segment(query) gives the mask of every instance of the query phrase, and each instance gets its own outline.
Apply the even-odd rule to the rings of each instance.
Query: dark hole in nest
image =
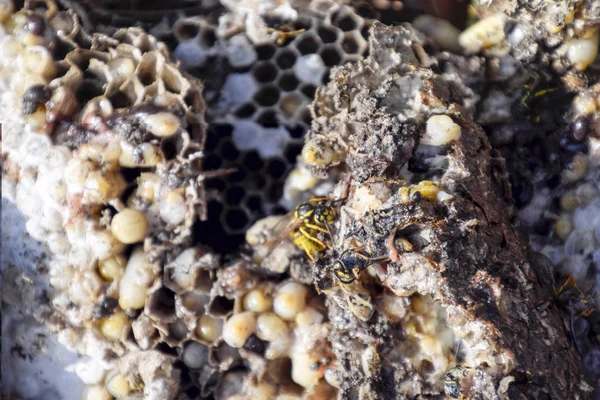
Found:
[[[229,141],[226,142],[221,145],[221,156],[226,159],[232,161],[236,160],[239,156],[239,151],[235,146],[234,144]]]
[[[327,48],[321,52],[321,57],[323,61],[326,66],[331,67],[337,65],[341,62],[342,58],[342,57],[335,48]]]
[[[193,38],[199,34],[200,28],[197,24],[185,23],[181,24],[177,27],[177,34],[184,40],[192,39]]]
[[[268,60],[272,58],[276,50],[276,46],[269,44],[265,44],[267,45],[261,45],[256,47],[255,49],[259,60]]]
[[[133,105],[133,104],[126,94],[122,92],[117,92],[109,98],[112,104],[115,109],[121,108],[125,108],[130,106]]]
[[[300,40],[297,44],[297,48],[300,52],[300,53],[304,55],[314,53],[318,50],[319,46],[319,44],[315,37],[310,36],[306,36]]]
[[[249,220],[246,214],[243,210],[239,209],[232,209],[226,212],[225,220],[229,227],[233,230],[238,231],[246,228],[248,224]]]
[[[263,166],[263,162],[258,152],[254,151],[249,151],[246,155],[244,159],[244,164],[247,169],[253,171],[259,170]]]
[[[161,148],[164,156],[167,160],[171,160],[175,158],[177,154],[177,148],[175,142],[172,140],[164,140],[161,144]]]
[[[177,349],[170,346],[167,343],[163,342],[159,342],[154,348],[154,350],[156,350],[164,354],[175,356],[177,357],[178,356],[177,351]]]
[[[240,118],[250,118],[256,111],[256,107],[249,103],[242,106],[236,110],[235,115]]]
[[[221,167],[222,163],[221,159],[218,155],[214,154],[207,156],[204,160],[204,169],[207,170],[213,170],[218,169]]]
[[[268,110],[263,112],[262,112],[258,117],[256,121],[258,123],[262,126],[266,128],[276,128],[280,125],[279,124],[277,120],[277,115],[274,111]]]
[[[226,202],[231,205],[235,205],[240,204],[245,194],[245,190],[243,188],[239,187],[236,186],[229,189],[226,194]]]
[[[296,60],[296,56],[294,52],[290,50],[282,50],[278,56],[277,55],[276,61],[278,65],[281,69],[286,69],[290,68],[295,64]]]
[[[336,29],[332,27],[331,28],[327,27],[320,27],[318,30],[318,34],[321,39],[323,43],[332,43],[336,41],[338,36],[337,32],[333,29]]]
[[[86,104],[90,100],[96,97],[103,95],[104,93],[102,86],[103,86],[102,82],[97,79],[92,80],[84,80],[81,86],[77,89],[76,94],[77,101],[81,104]]]
[[[298,144],[294,144],[296,145],[290,145],[286,150],[286,157],[289,162],[295,165],[297,157],[300,153],[302,149],[302,145]]]
[[[167,288],[160,288],[157,293],[153,294],[152,299],[152,303],[150,306],[154,311],[155,313],[159,313],[165,316],[169,316],[175,314],[175,293]]]
[[[344,16],[346,17],[342,17],[337,23],[337,26],[344,31],[350,31],[356,28],[357,27],[357,23],[353,18],[349,16]]]
[[[277,103],[279,99],[280,94],[278,88],[274,86],[265,86],[254,96],[254,100],[260,105],[265,106],[271,106]]]
[[[216,35],[213,29],[203,29],[200,36],[202,44],[203,44],[208,47],[212,47],[215,44],[216,40]]]
[[[268,174],[275,179],[280,178],[284,175],[287,169],[286,166],[285,162],[279,159],[274,159],[269,162],[267,169]]]
[[[359,47],[358,43],[354,37],[346,37],[342,43],[342,48],[345,52],[350,54],[354,54],[358,53]]]
[[[282,90],[286,91],[290,91],[294,90],[298,87],[299,83],[298,79],[296,77],[293,73],[289,73],[282,75],[280,79],[279,80],[279,86]]]
[[[253,71],[253,75],[258,82],[269,82],[273,81],[276,77],[278,72],[276,66],[269,62],[264,62],[254,66]]]
[[[246,203],[247,208],[252,212],[258,212],[262,210],[262,200],[257,196],[251,196],[247,198]]]
[[[194,225],[193,230],[195,242],[203,244],[210,247],[213,251],[223,254],[229,254],[235,252],[244,242],[244,235],[240,234],[230,234],[226,232],[225,227],[221,221],[221,215],[223,208],[217,201],[213,201],[208,204],[207,211],[208,218],[204,221],[197,221]]]
[[[145,169],[139,168],[122,168],[121,173],[126,181],[131,183],[135,182],[144,170]]]

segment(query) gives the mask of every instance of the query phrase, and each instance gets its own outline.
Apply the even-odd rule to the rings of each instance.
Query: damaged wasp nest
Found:
[[[178,19],[173,26],[177,64],[171,63],[166,46],[139,28],[125,28],[105,34],[89,34],[91,15],[59,10],[51,1],[31,1],[20,11],[0,7],[2,37],[0,48],[3,195],[13,201],[27,218],[27,233],[49,246],[52,316],[46,319],[63,344],[88,357],[73,367],[87,386],[86,399],[218,399],[441,398],[588,398],[589,393],[575,348],[571,347],[549,291],[552,278],[528,252],[514,228],[508,181],[481,128],[471,119],[479,94],[464,86],[455,71],[470,60],[435,54],[450,73],[436,74],[428,40],[409,25],[392,28],[376,23],[370,30],[369,57],[363,60],[367,22],[356,9],[334,2],[222,2],[233,10],[216,24],[207,16]],[[228,47],[227,79],[212,89],[221,94],[212,108],[212,119],[228,126],[232,140],[217,135],[218,147],[244,151],[248,170],[285,150],[284,168],[299,154],[299,163],[286,182],[286,200],[310,199],[296,208],[292,221],[274,215],[261,220],[246,231],[246,248],[223,259],[198,243],[193,223],[207,216],[204,181],[227,171],[204,171],[204,102],[199,81],[179,71],[179,66],[197,72],[218,58],[221,45]],[[442,24],[447,34],[429,33],[441,48],[484,52],[495,35],[464,33]],[[238,234],[260,213],[232,201],[226,206],[245,215],[243,225],[225,227],[224,232]],[[266,153],[260,137],[250,135],[247,127],[281,136],[274,153]],[[265,15],[294,23],[282,29],[270,28]],[[259,176],[237,171],[228,194],[242,180]],[[311,199],[305,191],[317,187],[332,196]],[[329,68],[349,60],[359,61],[332,70],[331,83],[323,87]],[[584,28],[568,38],[598,40]],[[584,70],[579,52],[569,59],[578,71]],[[496,29],[506,18],[495,16],[486,29]],[[207,1],[201,15],[223,7]],[[312,126],[301,149],[301,137],[312,118]],[[591,11],[577,7],[572,20]],[[414,23],[427,33],[427,18]],[[304,109],[316,93],[310,116]],[[259,186],[248,199],[264,196]],[[469,37],[485,43],[473,49]],[[113,24],[111,14],[96,14]],[[249,89],[244,93],[231,93],[241,86]]]
[[[553,398],[586,394],[576,351],[571,350],[556,308],[550,305],[540,308],[540,303],[551,298],[544,285],[550,277],[529,257],[510,221],[513,213],[506,205],[511,193],[502,166],[493,162],[485,134],[468,116],[469,92],[457,82],[455,75],[436,75],[425,67],[428,61],[418,34],[407,27],[389,28],[378,24],[371,30],[370,55],[364,62],[334,70],[331,84],[319,89],[313,107],[315,118],[302,154],[304,163],[321,176],[334,167],[346,165],[348,179],[338,184],[339,195],[345,198],[339,224],[334,224],[333,247],[311,269],[318,288],[325,293],[333,328],[332,345],[340,366],[336,371],[342,392],[350,397],[384,392],[407,398],[445,394],[452,397],[499,396],[537,398],[545,394]],[[564,351],[559,362],[553,361],[556,353],[543,350],[547,346]],[[531,335],[543,339],[539,348],[528,339]]]

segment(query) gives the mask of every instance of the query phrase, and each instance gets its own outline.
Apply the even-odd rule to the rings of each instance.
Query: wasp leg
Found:
[[[305,237],[314,242],[318,244],[321,248],[322,251],[328,247],[321,241],[313,236],[303,228],[299,228],[299,230]]]
[[[312,262],[313,261],[315,260],[314,255],[310,252],[308,248],[304,247],[302,247],[305,252]]]
[[[314,229],[324,233],[329,233],[328,230],[317,225],[312,224],[308,223],[305,223],[304,226],[308,228]]]

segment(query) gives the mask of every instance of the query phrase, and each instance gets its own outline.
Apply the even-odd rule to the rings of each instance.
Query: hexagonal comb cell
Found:
[[[320,46],[320,41],[316,35],[310,34],[305,34],[300,38],[299,38],[296,44],[296,47],[300,53],[304,55],[313,53],[317,52]]]
[[[253,43],[249,35],[243,32],[217,38],[214,46],[210,48],[213,59],[200,68],[190,70],[214,91],[206,91],[209,102],[207,112],[213,121],[207,139],[205,169],[236,168],[235,172],[224,178],[207,182],[207,187],[215,201],[209,205],[209,224],[202,224],[201,238],[220,249],[226,244],[233,247],[243,241],[243,229],[256,220],[277,209],[286,173],[292,169],[300,149],[300,144],[312,117],[307,105],[313,100],[316,88],[328,80],[329,68],[357,58],[366,51],[366,43],[360,32],[368,28],[363,18],[347,6],[331,7],[331,2],[324,1],[311,8],[320,11],[320,15],[298,8],[297,19],[266,18],[268,27],[290,35],[279,42],[272,43],[262,42]],[[216,26],[207,17],[202,19],[197,34],[195,28],[199,21],[192,18],[180,18],[173,26],[178,27],[177,40],[197,41],[207,30],[214,33]],[[245,137],[258,144],[241,149],[231,135],[233,129],[243,129]],[[241,83],[253,81],[255,91],[248,92]],[[361,9],[366,17],[372,16],[373,8],[366,5]],[[265,151],[263,143],[271,143],[272,150]],[[208,44],[201,44],[204,52],[209,49]],[[230,101],[232,94],[241,100]],[[239,217],[242,223],[233,220]]]
[[[271,62],[260,62],[254,65],[252,69],[252,73],[256,80],[261,83],[270,82],[276,79],[278,72],[278,70],[275,64]]]

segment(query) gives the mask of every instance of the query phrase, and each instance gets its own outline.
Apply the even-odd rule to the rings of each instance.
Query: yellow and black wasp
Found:
[[[566,110],[564,108],[571,104],[574,94],[567,92],[558,85],[553,84],[551,77],[533,71],[522,87],[522,94],[518,101],[514,103],[511,110],[514,116],[523,117],[534,123],[549,122],[555,118],[565,114]]]
[[[349,284],[358,279],[361,273],[375,262],[389,259],[389,256],[376,257],[372,257],[364,252],[356,249],[351,249],[343,252],[333,265],[333,272],[336,278],[343,284]]]
[[[274,245],[275,246],[281,242],[288,235],[294,244],[298,247],[304,250],[307,255],[311,260],[315,260],[315,255],[327,249],[327,244],[318,237],[320,233],[326,234],[332,239],[331,227],[337,215],[337,204],[346,199],[333,199],[329,197],[315,197],[297,206],[292,213],[293,219],[283,231]]]
[[[444,378],[444,391],[447,396],[453,399],[465,399],[465,397],[462,393],[461,385],[461,381],[466,377],[468,368],[462,365],[458,365],[448,370]]]

